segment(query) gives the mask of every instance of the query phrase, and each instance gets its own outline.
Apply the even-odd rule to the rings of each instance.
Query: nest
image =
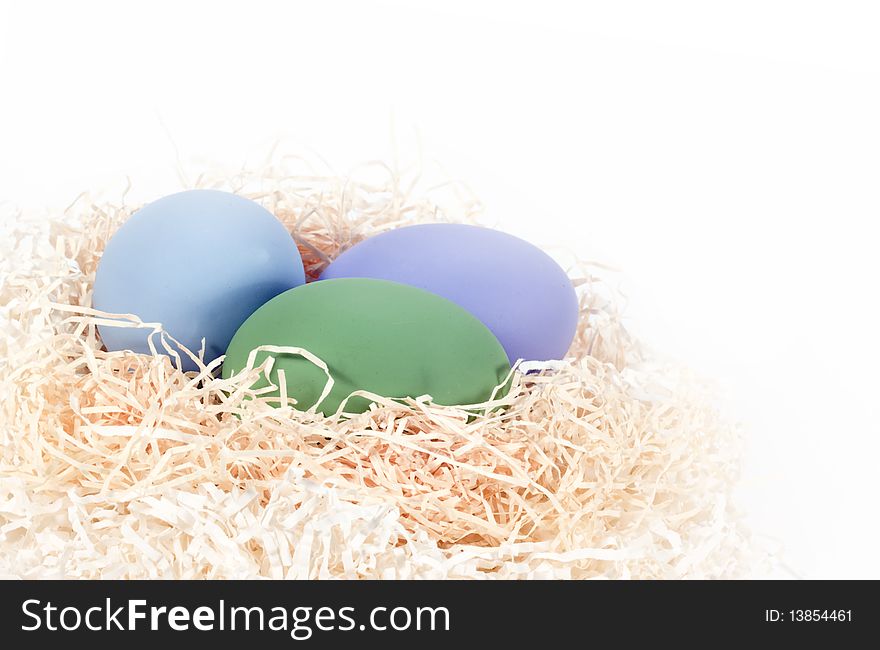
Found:
[[[270,406],[248,390],[248,372],[224,381],[216,371],[220,361],[190,373],[179,372],[167,356],[103,351],[96,327],[109,316],[90,309],[92,282],[104,244],[136,207],[81,196],[65,213],[48,218],[9,213],[0,251],[0,575],[27,578],[643,578],[730,577],[748,574],[754,562],[750,538],[730,500],[741,457],[740,432],[719,415],[712,391],[683,368],[656,360],[625,331],[617,307],[620,301],[598,265],[573,261],[569,267],[580,296],[580,326],[568,357],[560,362],[523,364],[513,372],[511,391],[480,412],[433,404],[427,395],[401,403],[377,397],[372,410],[343,419]],[[200,178],[187,185],[227,189],[257,200],[284,222],[299,243],[308,276],[313,278],[341,251],[368,236],[412,222],[479,220],[481,205],[459,184],[424,189],[417,176],[374,164],[345,178],[308,171],[294,173],[278,162],[260,170]],[[131,323],[156,329],[157,349],[168,342],[159,325]]]

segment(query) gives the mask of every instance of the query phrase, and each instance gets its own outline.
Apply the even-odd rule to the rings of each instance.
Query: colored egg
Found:
[[[502,344],[512,364],[518,359],[535,360],[559,359],[564,357],[574,337],[578,319],[578,300],[571,282],[564,271],[549,255],[526,241],[500,231],[464,224],[429,224],[400,228],[364,240],[342,254],[325,269],[320,279],[368,277],[408,284],[434,293],[454,302],[473,314],[491,330]]]
[[[205,359],[208,363],[224,353],[234,333],[257,308],[278,294],[304,283],[303,263],[295,242],[285,228],[272,214],[255,202],[230,193],[212,190],[190,190],[164,197],[149,204],[132,215],[111,238],[100,260],[94,284],[93,307],[103,311],[138,315],[144,322],[160,322],[167,333],[196,354],[205,340]],[[150,330],[103,325],[98,328],[107,350],[130,350],[143,353],[149,352],[147,340]],[[183,370],[194,370],[197,365],[181,353]],[[158,339],[154,337],[157,350],[162,351]]]
[[[340,279],[310,283],[283,293],[262,306],[241,327],[231,341],[223,366],[224,379],[246,368],[251,351],[265,345],[304,348],[327,364],[334,383],[332,390],[316,409],[326,415],[335,413],[343,400],[356,390],[364,390],[388,398],[431,396],[436,404],[463,405],[485,402],[510,371],[506,354],[494,335],[470,313],[444,298],[410,286],[374,279]],[[296,408],[306,410],[317,404],[328,378],[322,369],[299,354],[262,351],[255,355],[254,367],[260,365],[270,353],[276,359],[268,380],[280,387],[278,370],[283,369],[287,395],[297,400]],[[347,401],[344,412],[362,412],[368,408],[370,400],[357,395]],[[268,387],[269,381],[263,376],[252,388]],[[280,389],[268,394],[278,397]]]

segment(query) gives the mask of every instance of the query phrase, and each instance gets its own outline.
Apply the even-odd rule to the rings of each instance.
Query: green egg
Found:
[[[438,405],[467,405],[486,401],[509,374],[510,366],[503,347],[489,329],[467,311],[447,299],[414,287],[382,280],[359,278],[321,280],[283,292],[263,305],[244,322],[230,342],[223,366],[223,378],[229,378],[246,367],[251,350],[266,345],[304,348],[325,362],[334,381],[332,390],[316,409],[326,415],[335,413],[340,405],[354,390],[363,390],[390,398],[417,397],[428,393]],[[307,410],[317,403],[327,380],[324,371],[299,354],[259,352],[254,365],[259,366],[270,354],[276,358],[269,378],[277,387],[279,368],[284,371],[288,396],[297,400],[297,409]],[[366,411],[371,401],[358,395],[347,401],[344,411],[352,413]],[[252,388],[262,388],[270,385],[264,375]],[[279,396],[278,390],[267,395]]]

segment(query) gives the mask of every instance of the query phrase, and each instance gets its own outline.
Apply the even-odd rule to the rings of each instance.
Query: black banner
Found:
[[[854,641],[874,627],[877,612],[876,583],[831,581],[718,582],[455,582],[176,582],[154,581],[110,582],[6,582],[0,585],[0,635],[6,648],[29,642],[69,641],[116,649],[128,641],[183,642],[228,639],[256,643],[259,647],[340,647],[339,643],[381,643],[385,647],[417,648],[453,644],[491,643],[493,647],[527,647],[532,644],[584,647],[603,640],[709,647],[716,641]]]

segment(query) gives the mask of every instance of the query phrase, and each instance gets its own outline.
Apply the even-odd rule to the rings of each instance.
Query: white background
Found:
[[[78,2],[0,2],[0,198],[30,208],[64,205],[86,188],[121,188],[128,174],[142,191],[174,190],[176,154],[239,165],[279,137],[320,152],[343,172],[355,162],[391,156],[392,134],[404,159],[418,142],[454,176],[468,180],[503,227],[545,245],[562,244],[625,270],[631,326],[653,346],[724,382],[730,408],[749,430],[748,468],[740,497],[755,530],[784,543],[788,563],[799,576],[880,578],[877,463],[880,447],[877,219],[880,215],[880,21],[868,2],[651,2],[579,3],[379,2]]]

